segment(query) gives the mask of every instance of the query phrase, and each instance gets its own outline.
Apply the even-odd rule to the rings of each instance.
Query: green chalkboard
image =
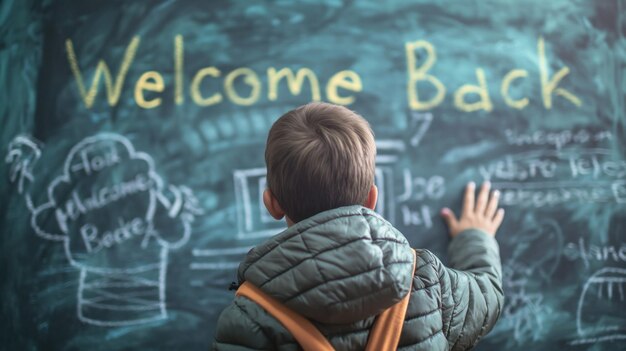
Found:
[[[219,313],[234,297],[227,288],[247,250],[285,227],[265,214],[259,198],[265,185],[264,144],[271,123],[286,111],[315,99],[343,104],[365,116],[373,126],[378,148],[376,179],[381,195],[377,210],[400,229],[414,246],[428,248],[444,259],[449,238],[437,212],[446,205],[458,211],[466,182],[489,180],[501,191],[506,217],[498,236],[502,254],[506,304],[496,328],[477,346],[481,350],[626,349],[626,0],[433,1],[175,1],[6,1],[0,2],[0,218],[1,346],[8,350],[206,350],[210,345]]]

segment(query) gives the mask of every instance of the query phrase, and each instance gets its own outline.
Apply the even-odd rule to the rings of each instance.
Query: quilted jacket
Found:
[[[472,348],[494,325],[499,316],[503,302],[499,249],[495,239],[477,230],[466,230],[452,240],[449,247],[450,268],[445,267],[436,256],[427,250],[417,249],[416,270],[412,271],[412,249],[405,237],[377,213],[360,206],[350,206],[327,211],[300,222],[251,250],[240,266],[238,272],[238,282],[249,281],[311,321],[325,335],[336,350],[364,350],[369,332],[377,314],[397,302],[408,293],[410,279],[413,279],[412,291],[398,350],[464,350]],[[301,350],[293,337],[281,324],[258,305],[244,297],[237,297],[219,316],[213,350]]]

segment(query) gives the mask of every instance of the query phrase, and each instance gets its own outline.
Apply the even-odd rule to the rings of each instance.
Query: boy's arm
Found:
[[[489,183],[484,183],[478,197],[474,203],[474,186],[471,182],[466,190],[462,215],[459,221],[449,209],[441,211],[450,229],[450,234],[453,238],[449,248],[449,256],[452,269],[439,264],[438,269],[442,286],[443,328],[451,350],[465,350],[474,346],[478,340],[492,329],[500,315],[503,299],[501,266],[498,246],[494,236],[503,219],[504,211],[497,209],[499,192],[495,191],[489,196]]]
[[[471,348],[486,334],[493,328],[501,312],[504,297],[501,285],[501,273],[500,260],[497,244],[494,239],[477,230],[466,230],[454,238],[449,247],[451,268],[446,268],[439,262],[438,272],[439,272],[442,292],[443,330],[448,340],[451,350],[466,350]]]

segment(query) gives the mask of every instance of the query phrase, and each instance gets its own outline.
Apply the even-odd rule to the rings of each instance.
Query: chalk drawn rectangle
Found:
[[[237,214],[237,223],[238,227],[237,238],[241,239],[250,238],[265,237],[274,235],[287,228],[284,221],[277,221],[268,214],[263,203],[263,192],[266,186],[266,168],[254,168],[256,169],[239,170],[235,170],[233,174],[234,178]],[[395,204],[393,200],[393,191],[387,189],[393,189],[393,170],[388,167],[376,167],[375,172],[375,183],[379,190],[378,202],[375,210],[389,221],[393,221],[395,214]]]
[[[387,220],[392,223],[395,221],[395,202],[393,196],[393,170],[389,167],[376,167],[375,172],[375,184],[378,189],[378,202],[375,211],[382,215]]]
[[[262,195],[265,188],[266,180],[266,168],[253,168],[255,169],[235,170],[233,174],[235,190],[237,215],[237,238],[241,239],[272,236],[285,229],[286,225],[284,221],[276,221],[267,214],[263,204]]]

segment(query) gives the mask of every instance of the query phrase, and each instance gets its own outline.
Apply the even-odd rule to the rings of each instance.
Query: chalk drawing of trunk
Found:
[[[153,159],[146,153],[138,152],[127,138],[119,134],[103,133],[83,139],[68,152],[60,174],[47,185],[48,202],[36,206],[27,190],[29,182],[35,181],[34,164],[42,155],[39,143],[25,136],[18,136],[10,144],[5,161],[10,164],[9,177],[23,196],[31,213],[31,225],[37,235],[45,239],[63,242],[68,261],[80,271],[77,295],[77,316],[82,322],[100,326],[115,326],[139,324],[167,318],[165,289],[168,254],[170,250],[180,248],[188,241],[191,233],[191,221],[202,212],[191,190],[184,186],[164,186],[162,178],[155,172]]]

